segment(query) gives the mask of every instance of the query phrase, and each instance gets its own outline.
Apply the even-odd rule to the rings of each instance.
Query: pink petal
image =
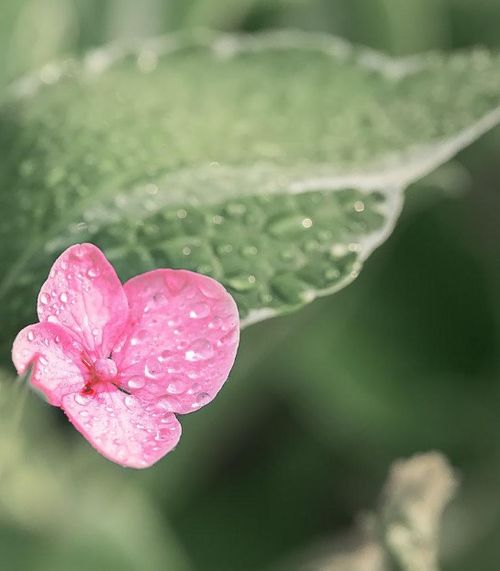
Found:
[[[143,404],[136,397],[125,394],[110,384],[102,391],[86,397],[80,393],[65,396],[61,405],[70,420],[95,449],[110,460],[124,466],[136,468],[149,467],[173,449],[179,441],[181,433],[181,426],[175,416],[154,405],[144,408]]]
[[[51,323],[39,323],[25,327],[18,335],[13,343],[12,356],[18,374],[24,374],[32,364],[33,366],[31,381],[32,385],[44,393],[50,404],[60,405],[62,397],[66,394],[82,389],[85,383],[84,377],[86,370],[81,359],[84,348],[81,343],[72,336],[70,332],[60,325]]]
[[[227,378],[234,361],[239,341],[239,320],[236,304],[228,292],[216,281],[200,274],[182,270],[167,270],[159,269],[134,277],[123,286],[130,306],[129,330],[113,353],[113,358],[117,361],[122,387],[143,399],[156,402],[167,412],[186,413],[199,409],[213,399]]]
[[[128,305],[122,286],[113,268],[99,249],[91,244],[79,244],[69,248],[57,259],[52,267],[48,278],[41,288],[37,306],[40,322],[60,323],[75,333],[93,356],[104,357],[109,355],[114,345],[122,333],[128,317]]]

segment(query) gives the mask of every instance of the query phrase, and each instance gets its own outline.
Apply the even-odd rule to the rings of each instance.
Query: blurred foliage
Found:
[[[443,554],[445,571],[492,571],[500,557],[500,448],[498,441],[500,318],[499,134],[498,129],[458,157],[461,167],[411,189],[402,220],[392,237],[368,262],[364,273],[355,283],[335,297],[318,301],[298,314],[260,324],[244,332],[239,360],[229,383],[211,407],[184,419],[184,436],[177,451],[148,472],[125,471],[101,458],[71,429],[57,409],[46,406],[32,394],[12,396],[13,372],[6,369],[0,386],[3,404],[0,452],[0,552],[5,569],[150,569],[239,571],[271,570],[308,550],[321,539],[332,539],[351,527],[357,512],[374,504],[392,459],[437,447],[449,457],[461,476],[461,493],[445,515]],[[432,49],[449,49],[480,44],[493,48],[499,45],[500,9],[497,0],[192,0],[112,0],[3,0],[0,22],[0,85],[56,56],[72,52],[81,53],[112,38],[152,35],[170,30],[203,25],[229,30],[253,30],[284,26],[327,31],[397,55]]]
[[[457,487],[457,479],[445,458],[439,452],[430,452],[394,462],[375,511],[361,514],[356,528],[343,537],[338,537],[321,547],[324,554],[311,561],[311,554],[306,554],[299,568],[318,571],[391,571],[396,568],[402,571],[438,571],[438,545],[439,529],[444,508],[453,496]],[[286,562],[282,570],[296,568],[295,562]]]

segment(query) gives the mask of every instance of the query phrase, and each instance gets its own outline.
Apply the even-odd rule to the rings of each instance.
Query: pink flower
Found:
[[[90,243],[70,247],[57,259],[39,293],[37,308],[40,322],[26,327],[16,337],[13,347],[13,361],[19,374],[23,374],[32,365],[31,384],[43,392],[50,404],[61,407],[73,424],[96,449],[108,459],[124,466],[138,468],[149,467],[174,448],[180,439],[181,426],[175,414],[185,414],[199,409],[213,399],[227,378],[234,361],[239,340],[239,322],[236,304],[224,287],[211,278],[185,270],[158,269],[133,277],[122,286],[113,268],[98,248]]]

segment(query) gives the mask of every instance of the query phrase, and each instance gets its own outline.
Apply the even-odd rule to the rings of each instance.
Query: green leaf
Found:
[[[402,207],[404,188],[446,161],[500,120],[500,57],[481,50],[448,55],[435,54],[397,61],[367,50],[357,49],[333,37],[285,32],[238,37],[201,33],[173,36],[133,46],[111,46],[88,55],[83,61],[67,60],[17,82],[0,108],[1,187],[0,252],[4,269],[0,282],[0,319],[9,333],[29,318],[36,291],[56,255],[70,243],[89,240],[101,246],[124,278],[157,266],[190,268],[216,277],[235,295],[245,325],[295,309],[317,297],[337,291],[357,276],[366,257],[389,236]]]

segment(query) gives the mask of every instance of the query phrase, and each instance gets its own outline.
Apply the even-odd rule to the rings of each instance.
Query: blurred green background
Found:
[[[460,571],[492,571],[500,560],[500,247],[500,132],[498,128],[459,156],[456,162],[409,190],[409,199],[395,233],[369,261],[357,282],[334,296],[318,301],[296,314],[257,325],[243,332],[240,354],[229,383],[210,407],[183,418],[184,434],[178,449],[150,471],[126,471],[100,458],[66,422],[59,410],[47,406],[19,384],[13,398],[8,381],[0,386],[4,403],[0,455],[0,570],[144,570],[249,571],[277,569],[350,529],[358,512],[375,504],[389,465],[395,458],[440,448],[459,471],[462,486],[458,497],[446,514],[443,538],[444,569]],[[500,43],[500,3],[496,0],[68,0],[2,0],[0,11],[0,90],[13,78],[60,55],[81,52],[112,39],[154,35],[185,27],[211,26],[217,29],[251,31],[280,26],[325,31],[397,55],[436,49],[448,50],[480,44],[497,49]],[[10,380],[13,371],[6,366],[4,374]]]

